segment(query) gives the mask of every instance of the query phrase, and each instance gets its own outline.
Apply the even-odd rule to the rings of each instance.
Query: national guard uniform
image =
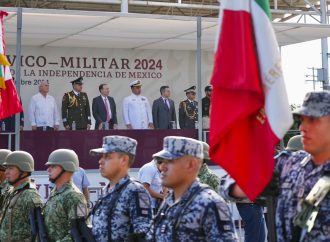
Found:
[[[5,199],[2,210],[0,214],[0,240],[6,242],[29,242],[32,240],[31,233],[31,226],[29,220],[29,215],[30,209],[37,207],[42,207],[43,203],[41,197],[34,186],[28,181],[26,181],[16,187],[11,187]],[[22,151],[15,151],[8,155],[4,164],[6,166],[15,166],[22,172],[26,172],[31,173],[34,169],[34,162],[32,157],[29,153]]]
[[[162,204],[157,214],[154,219],[153,226],[154,237],[155,241],[167,242],[186,241],[196,241],[200,242],[205,241],[238,241],[237,238],[231,213],[229,207],[223,199],[207,185],[203,185],[199,181],[195,180],[183,194],[180,200],[176,202],[172,190]],[[164,138],[163,150],[153,155],[154,158],[162,158],[166,160],[173,160],[185,155],[196,157],[198,159],[203,159],[202,145],[199,141],[183,137],[169,136]]]
[[[6,179],[2,180],[0,180],[0,215],[1,213],[2,207],[4,199],[5,199],[6,195],[10,189],[11,186],[10,185]],[[4,173],[5,172],[5,168],[3,165],[7,156],[11,153],[11,151],[7,149],[0,149],[0,173]]]
[[[195,129],[196,127],[196,123],[198,120],[198,102],[194,100],[191,100],[187,99],[179,103],[179,120],[180,128],[183,129]],[[187,96],[191,93],[195,93],[196,94],[195,90],[196,88],[197,87],[193,86],[183,91],[185,91]]]
[[[105,194],[98,202],[95,206],[92,212],[93,217],[92,222],[93,227],[92,232],[97,242],[120,241],[128,241],[128,237],[132,236],[133,234],[143,239],[141,241],[148,241],[152,238],[146,238],[146,235],[150,227],[152,217],[152,213],[150,197],[147,191],[141,183],[133,180],[127,175],[120,180],[115,186],[116,187],[110,189],[110,183],[106,186],[103,194]],[[115,152],[119,152],[129,154],[135,156],[137,143],[136,140],[122,136],[108,136],[103,138],[103,146],[99,149],[94,149],[89,152],[92,154],[103,154]]]
[[[282,155],[278,157],[276,166],[280,173],[280,193],[278,200],[276,214],[276,224],[278,241],[290,241],[295,233],[294,223],[295,219],[304,207],[304,201],[314,186],[321,178],[325,176],[329,177],[330,171],[330,161],[329,157],[322,165],[315,165],[312,156],[307,153],[302,151],[290,153],[292,155]],[[311,231],[305,235],[303,241],[316,241],[321,242],[330,241],[330,194],[329,190],[319,205],[318,209],[313,227]],[[330,115],[330,91],[324,91],[322,92],[311,92],[306,94],[302,107],[293,113],[296,115],[316,118]],[[329,132],[327,129],[325,132]]]
[[[72,122],[75,121],[76,129],[79,130],[87,129],[87,124],[91,125],[91,118],[90,107],[88,97],[86,92],[75,93],[72,89],[72,91],[65,93],[62,100],[62,114],[63,124],[65,128],[68,124],[72,130]],[[73,81],[71,81],[72,85],[77,84],[83,84],[83,78],[81,77]]]
[[[87,217],[87,202],[82,192],[70,181],[66,183],[60,188],[55,187],[51,192],[50,196],[44,207],[44,217],[46,230],[48,238],[48,241],[53,242],[59,241],[64,242],[69,241],[73,241],[70,231],[72,227],[72,220]],[[65,149],[59,149],[52,152],[49,157],[46,166],[57,165],[61,166],[64,171],[72,172],[72,174],[79,169],[79,164],[78,157],[74,151]]]

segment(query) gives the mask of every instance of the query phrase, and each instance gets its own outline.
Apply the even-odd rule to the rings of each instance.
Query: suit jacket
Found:
[[[170,105],[169,109],[164,102],[162,97],[158,98],[159,99],[154,100],[152,107],[152,111],[154,127],[157,129],[170,129],[172,128],[170,120],[171,121],[175,121],[176,123],[176,117],[175,108],[173,100],[169,99],[168,100]]]
[[[106,107],[105,106],[103,97],[101,95],[99,96],[94,98],[92,104],[92,110],[93,116],[96,122],[95,123],[95,130],[98,130],[99,124],[106,121],[107,117]],[[109,128],[112,129],[114,124],[117,124],[117,120],[116,105],[114,99],[111,97],[109,96],[107,97],[110,104],[111,116],[111,118],[109,122]]]

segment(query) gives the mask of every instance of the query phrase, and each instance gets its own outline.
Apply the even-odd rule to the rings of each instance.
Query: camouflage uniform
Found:
[[[175,202],[174,193],[173,191],[167,196],[154,219],[152,230],[155,240],[165,242],[170,241],[175,242],[180,241],[237,241],[234,224],[232,220],[231,213],[227,204],[220,196],[209,187],[195,180],[183,194],[179,201]],[[203,143],[197,140],[185,137],[171,136],[164,137],[163,149],[152,156],[154,159],[161,158],[165,160],[172,160],[180,158],[184,156],[191,156],[202,162],[203,158],[208,158],[207,144],[205,142],[205,149]]]
[[[43,202],[40,196],[35,188],[31,186],[30,182],[26,181],[20,185],[15,188],[11,188],[5,200],[0,217],[1,224],[0,227],[0,237],[2,242],[20,242],[31,241],[31,228],[29,220],[29,213],[31,208],[38,207],[42,207]]]
[[[0,187],[0,214],[1,212],[4,200],[9,191],[11,187],[7,180],[5,180],[1,182]]]
[[[291,153],[281,153],[277,159],[277,167],[280,172],[280,193],[278,200],[276,214],[276,219],[277,237],[278,241],[290,241],[292,237],[294,225],[293,224],[293,220],[296,215],[301,209],[301,203],[303,199],[305,199],[317,181],[326,173],[330,173],[330,159],[324,164],[319,166],[315,166],[307,153],[302,151]],[[314,241],[321,242],[330,241],[330,195],[329,192],[321,203],[319,211],[315,221],[314,226],[311,232],[307,234],[304,241]],[[306,156],[308,160],[303,161]]]
[[[126,175],[110,190],[110,183],[105,189],[105,195],[94,208],[92,212],[93,216],[92,222],[93,226],[92,232],[97,242],[118,241],[128,241],[129,234],[139,235],[144,239],[150,240],[146,236],[150,226],[152,217],[151,200],[148,192],[143,186],[143,185],[135,181],[132,181],[128,175]],[[105,154],[115,152],[124,153],[130,155],[135,156],[136,152],[137,141],[128,137],[122,136],[107,136],[103,138],[103,143],[102,148],[93,149],[89,152],[92,154]],[[112,234],[110,239],[107,234]]]
[[[52,190],[49,199],[46,203],[44,209],[44,216],[46,229],[48,237],[48,241],[52,242],[59,241],[64,242],[69,241],[73,241],[70,232],[71,224],[71,220],[87,216],[87,204],[84,196],[75,185],[70,181],[57,190],[56,188]]]
[[[95,238],[98,242],[113,241],[127,241],[128,234],[132,233],[139,234],[146,234],[150,226],[152,215],[150,198],[148,193],[140,183],[133,181],[122,191],[118,200],[111,214],[109,214],[109,207],[115,205],[111,205],[111,199],[113,194],[117,192],[119,187],[123,185],[129,179],[128,175],[117,183],[113,189],[109,190],[109,184],[106,188],[105,193],[106,194],[101,200],[93,212],[93,217],[92,221],[93,227],[92,231]],[[108,223],[110,217],[111,219],[111,239],[108,238]]]
[[[84,92],[80,92],[78,97],[73,91],[64,94],[62,101],[62,115],[63,123],[64,127],[68,125],[72,128],[72,122],[75,121],[76,125],[76,129],[87,129],[87,125],[90,124],[91,126],[91,118],[90,107],[88,97],[86,93]]]
[[[204,162],[199,172],[198,177],[201,183],[203,183],[209,185],[214,191],[218,192],[219,184],[220,184],[220,180],[218,176],[216,175],[209,169],[207,164],[205,163]]]
[[[164,242],[171,241],[196,241],[200,242],[205,241],[227,241],[229,242],[238,241],[235,231],[234,225],[229,208],[223,199],[213,191],[210,189],[206,189],[199,192],[193,199],[189,205],[183,210],[179,219],[177,228],[175,230],[173,222],[177,216],[177,211],[180,207],[184,207],[188,201],[190,194],[196,191],[196,189],[200,187],[200,183],[196,180],[184,194],[179,202],[175,203],[173,193],[169,194],[162,205],[160,211],[155,219],[155,236],[155,241],[160,241]]]

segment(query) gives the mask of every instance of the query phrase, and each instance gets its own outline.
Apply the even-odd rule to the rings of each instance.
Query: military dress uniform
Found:
[[[191,101],[187,99],[179,103],[179,120],[180,128],[183,129],[195,129],[196,127],[195,125],[198,120],[198,102],[196,101]]]
[[[65,128],[68,124],[72,130],[72,122],[75,121],[76,125],[76,129],[87,129],[87,124],[91,125],[91,118],[90,107],[88,97],[86,93],[85,92],[81,92],[77,95],[72,91],[64,94],[62,101],[62,114],[63,124]]]
[[[201,189],[201,185],[198,181],[194,181],[193,183],[184,194],[179,202],[175,202],[173,192],[172,192],[167,196],[154,220],[154,237],[155,241],[168,242],[174,242],[179,241],[181,242],[196,241],[200,242],[207,241],[231,242],[238,241],[236,235],[231,213],[228,206],[222,198],[212,190],[208,188]],[[183,210],[179,215],[178,212],[183,206]],[[189,203],[188,207],[185,205]],[[192,195],[198,193],[194,196]]]
[[[277,158],[277,164],[276,166],[280,173],[280,186],[279,184],[280,193],[278,200],[276,214],[276,220],[277,238],[280,242],[284,241],[287,242],[291,241],[294,227],[293,219],[301,209],[302,202],[307,196],[317,181],[323,176],[330,173],[330,160],[319,166],[314,165],[309,154],[303,151],[299,151],[293,153],[289,152],[281,153]],[[328,193],[321,203],[313,228],[310,233],[307,233],[304,241],[314,241],[321,242],[330,241],[330,195]]]
[[[29,242],[32,240],[31,233],[31,226],[29,220],[29,213],[31,208],[42,207],[43,203],[41,197],[37,191],[34,186],[31,185],[29,181],[27,181],[14,188],[12,186],[6,198],[2,210],[0,214],[0,238],[1,242]]]
[[[84,196],[76,186],[71,181],[65,184],[59,189],[53,189],[48,200],[45,205],[44,210],[44,217],[46,230],[48,238],[48,241],[53,242],[59,241],[64,242],[69,242],[73,241],[73,240],[70,234],[71,224],[71,220],[81,218],[87,216],[87,203]]]
[[[131,177],[127,176],[123,178],[110,190],[108,185],[105,189],[105,195],[95,207],[92,213],[93,217],[92,221],[93,227],[92,232],[97,242],[118,241],[128,241],[128,234],[140,234],[144,237],[149,229],[152,217],[151,203],[149,194],[145,189],[142,184],[131,180],[127,186],[123,187],[125,183],[129,181]],[[120,193],[117,203],[113,204],[112,200],[114,196],[121,188],[123,189]],[[110,233],[111,238],[108,237]],[[112,209],[110,213],[110,208]]]

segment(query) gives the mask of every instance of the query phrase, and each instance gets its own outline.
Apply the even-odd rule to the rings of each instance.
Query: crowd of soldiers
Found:
[[[99,170],[101,175],[109,181],[104,190],[104,194],[91,211],[88,211],[87,203],[83,195],[72,182],[72,176],[79,166],[79,160],[74,150],[62,149],[56,150],[51,153],[46,163],[49,180],[55,184],[48,201],[44,204],[35,187],[29,178],[34,170],[34,159],[28,152],[0,150],[0,176],[1,182],[0,211],[0,242],[33,241],[37,239],[43,241],[172,241],[238,241],[232,214],[226,201],[239,201],[246,198],[245,194],[229,175],[220,184],[216,182],[211,187],[205,184],[210,177],[204,177],[200,173],[204,159],[208,159],[208,145],[194,139],[177,136],[166,136],[163,141],[163,149],[152,156],[160,165],[162,185],[170,189],[155,215],[150,203],[150,196],[142,184],[130,177],[128,172],[136,156],[137,141],[128,137],[115,135],[103,137],[102,147],[90,150],[90,154],[99,156]],[[276,171],[272,180],[261,195],[267,196],[270,194],[277,197],[276,223],[277,241],[293,242],[298,241],[329,241],[330,227],[330,131],[330,91],[308,93],[301,108],[294,112],[295,117],[301,122],[300,129],[304,151],[287,151],[279,154],[276,158]],[[91,223],[91,228],[86,225]]]
[[[28,115],[32,130],[39,130],[48,131],[59,130],[61,116],[64,130],[88,130],[92,128],[92,115],[95,120],[95,130],[114,129],[118,129],[117,107],[114,98],[110,96],[110,87],[105,83],[99,84],[99,89],[100,95],[92,99],[92,107],[91,109],[87,93],[83,91],[83,78],[79,78],[70,82],[72,85],[72,90],[63,95],[61,106],[61,112],[59,113],[54,97],[49,94],[49,83],[45,81],[41,82],[39,86],[39,92],[32,97],[29,104]],[[169,86],[160,86],[160,97],[153,101],[151,106],[147,97],[141,95],[142,83],[140,80],[134,80],[129,85],[132,94],[124,98],[122,107],[124,124],[127,129],[168,129],[177,128],[177,119],[174,101],[170,97],[171,94]],[[196,87],[193,86],[185,90],[187,99],[179,103],[178,118],[180,129],[195,129],[198,125],[198,103],[195,99],[196,95]],[[203,128],[209,129],[209,111],[212,86],[205,86],[205,96],[202,100]],[[15,118],[13,116],[5,120],[0,121],[2,131],[14,131]],[[20,119],[20,128],[23,129],[24,123],[24,114],[22,111]]]

